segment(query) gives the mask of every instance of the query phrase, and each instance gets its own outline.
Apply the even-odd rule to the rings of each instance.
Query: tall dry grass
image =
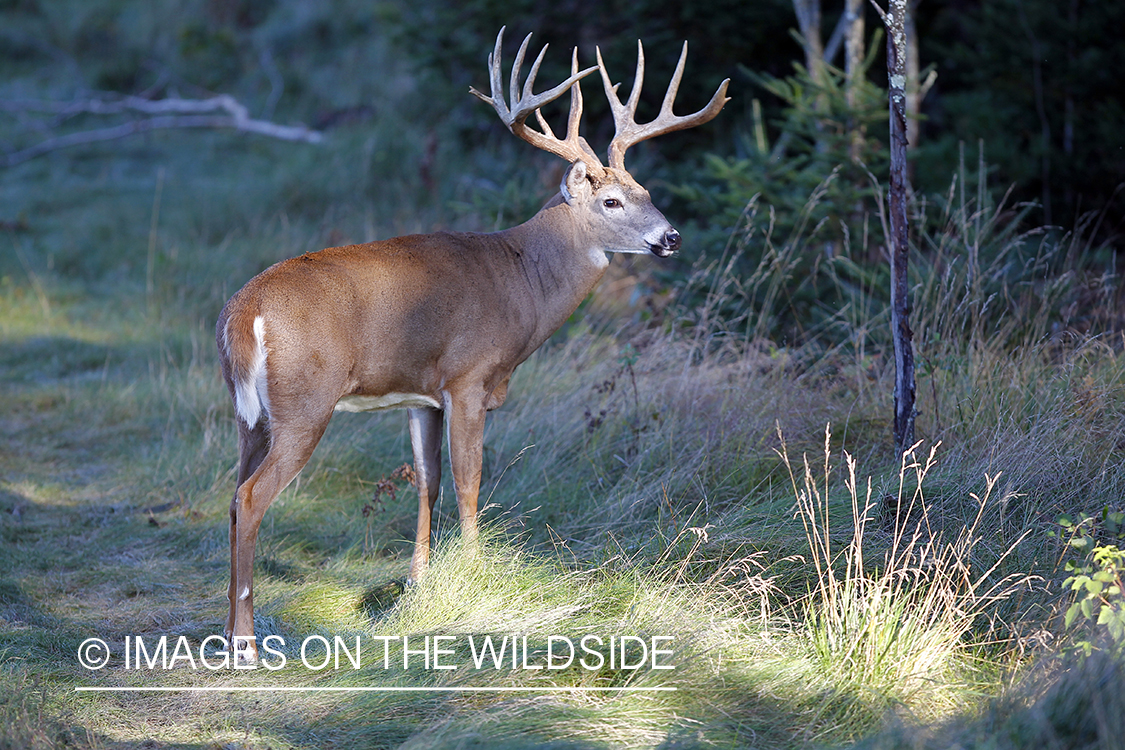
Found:
[[[980,655],[982,645],[1007,636],[993,629],[998,605],[1037,581],[1034,575],[997,572],[1003,562],[1032,533],[1028,529],[995,559],[981,548],[985,508],[998,502],[994,492],[998,477],[987,477],[984,494],[968,493],[979,509],[969,524],[953,530],[933,526],[925,483],[937,460],[938,444],[923,454],[918,443],[903,455],[896,493],[875,499],[870,478],[864,489],[858,480],[856,459],[844,452],[842,466],[832,460],[830,429],[826,428],[822,462],[815,471],[806,455],[794,466],[783,440],[780,455],[788,471],[815,576],[807,602],[804,631],[817,664],[831,676],[841,692],[852,694],[855,712],[875,718],[900,706],[909,706],[914,719],[931,720],[971,706],[973,692],[996,681],[995,669]],[[831,502],[835,474],[851,507],[850,539],[841,539]]]

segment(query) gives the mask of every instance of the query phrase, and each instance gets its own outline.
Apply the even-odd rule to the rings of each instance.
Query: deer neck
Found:
[[[608,267],[609,259],[605,250],[590,238],[576,219],[572,208],[557,196],[527,222],[501,233],[517,248],[519,259],[530,291],[536,301],[539,314],[538,332],[543,341],[558,329],[597,285]]]

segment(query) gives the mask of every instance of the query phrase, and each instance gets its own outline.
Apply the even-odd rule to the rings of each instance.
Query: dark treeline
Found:
[[[69,57],[89,88],[139,94],[170,82],[215,91],[255,90],[260,100],[321,126],[338,122],[347,104],[304,79],[301,68],[329,66],[352,78],[371,71],[347,69],[350,52],[375,35],[391,38],[425,81],[426,105],[419,113],[428,118],[453,115],[469,138],[475,128],[496,126],[464,91],[480,79],[483,59],[500,25],[509,25],[509,42],[531,31],[561,51],[576,42],[586,55],[600,45],[609,67],[624,80],[630,76],[637,37],[645,40],[652,83],[644,93],[653,108],[683,39],[691,41],[690,79],[704,84],[681,94],[682,108],[696,106],[719,78],[733,76],[733,104],[717,126],[684,136],[683,144],[720,154],[735,154],[752,130],[751,102],[759,98],[769,143],[779,137],[785,103],[759,85],[758,75],[785,79],[804,58],[792,0],[681,2],[677,0],[436,0],[333,3],[327,10],[288,0],[202,0],[165,9],[159,24],[142,19],[156,12],[128,2],[98,4],[96,13],[44,0],[0,1],[0,53],[11,63],[34,65]],[[1109,208],[1105,231],[1120,227],[1124,198],[1112,196],[1125,177],[1125,95],[1115,79],[1125,64],[1125,45],[1115,31],[1125,27],[1125,4],[1078,0],[920,0],[914,4],[922,73],[932,68],[937,76],[921,107],[923,121],[912,151],[915,183],[920,191],[941,191],[957,167],[961,143],[974,154],[983,140],[991,188],[1001,193],[1014,184],[1016,201],[1036,201],[1041,211],[1029,220],[1070,227],[1080,213]],[[885,88],[884,52],[874,36],[881,25],[870,5],[863,4],[872,63],[866,72],[870,82]],[[828,41],[842,12],[844,1],[822,0],[821,32]],[[589,127],[605,127],[601,97],[588,97]],[[549,56],[542,80],[555,77],[566,56]],[[379,102],[353,101],[350,118],[378,108]],[[286,96],[269,102],[280,75]],[[844,67],[842,46],[831,62]]]
[[[1042,212],[1032,220],[1070,227],[1080,213],[1106,208],[1125,176],[1125,89],[1114,80],[1125,65],[1125,45],[1111,30],[1125,27],[1125,5],[1077,0],[924,0],[913,4],[923,76],[931,68],[937,75],[921,106],[921,133],[912,135],[914,174],[919,190],[942,190],[957,167],[962,142],[974,153],[983,140],[991,187],[1001,191],[1015,185],[1014,200],[1038,202]],[[729,130],[750,130],[752,97],[760,98],[770,143],[778,137],[783,102],[756,85],[754,74],[785,78],[804,59],[791,0],[717,1],[697,4],[663,0],[628,2],[592,2],[588,0],[484,2],[419,3],[402,12],[400,33],[408,49],[416,50],[420,64],[454,84],[454,93],[466,87],[495,28],[506,23],[519,35],[534,30],[544,39],[564,46],[575,40],[584,48],[600,45],[612,70],[630,71],[636,37],[644,38],[655,76],[664,75],[683,39],[692,40],[691,67],[699,81],[735,77],[733,116],[723,121]],[[823,1],[821,32],[828,42],[843,10],[844,2]],[[875,47],[868,80],[885,89],[885,57],[881,44]],[[865,3],[868,46],[879,23],[874,11]],[[1111,225],[1118,225],[1125,209],[1125,200],[1112,207]],[[655,109],[662,91],[651,85],[644,95]],[[708,146],[719,154],[737,147],[714,141]],[[685,107],[695,104],[702,92],[685,92]],[[696,140],[723,138],[709,131],[692,134]],[[830,62],[843,69],[843,45]],[[591,96],[594,111],[605,105]]]

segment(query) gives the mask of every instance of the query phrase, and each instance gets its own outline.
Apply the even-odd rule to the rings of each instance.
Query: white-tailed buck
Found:
[[[725,80],[705,107],[690,116],[674,116],[672,108],[685,64],[686,42],[657,119],[642,125],[634,121],[643,77],[643,51],[639,45],[636,75],[628,101],[622,105],[598,52],[596,66],[579,71],[574,50],[571,76],[544,94],[531,93],[546,48],[537,56],[521,92],[519,72],[531,35],[521,44],[510,77],[510,105],[505,101],[501,76],[502,28],[489,61],[491,96],[471,92],[493,106],[505,125],[521,139],[571,162],[556,196],[521,226],[489,234],[439,232],[329,249],[280,262],[255,277],[228,301],[218,320],[216,333],[222,371],[236,409],[239,441],[238,487],[230,508],[231,575],[226,633],[244,659],[255,659],[252,568],[257,533],[265,510],[305,465],[335,412],[407,408],[419,497],[419,517],[409,579],[422,577],[430,555],[431,513],[439,492],[443,416],[447,430],[451,464],[463,538],[475,539],[485,413],[503,403],[511,374],[570,316],[603,276],[610,252],[651,253],[666,258],[678,249],[682,239],[623,166],[626,149],[645,139],[704,123],[715,117],[727,101]],[[617,126],[605,167],[579,133],[583,101],[578,81],[599,69]],[[571,100],[566,137],[557,139],[538,110],[570,89]],[[525,123],[534,112],[543,131]]]

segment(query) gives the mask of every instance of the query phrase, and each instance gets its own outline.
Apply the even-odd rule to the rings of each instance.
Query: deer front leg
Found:
[[[478,397],[446,397],[446,412],[449,428],[450,454],[463,541],[467,546],[474,546],[478,535],[477,512],[483,453],[483,437],[488,394],[482,394]]]
[[[419,508],[415,545],[407,584],[417,583],[425,573],[429,560],[431,531],[431,515],[440,491],[441,467],[442,411],[434,408],[412,408],[408,410],[409,429],[414,459],[415,480],[419,495]]]

